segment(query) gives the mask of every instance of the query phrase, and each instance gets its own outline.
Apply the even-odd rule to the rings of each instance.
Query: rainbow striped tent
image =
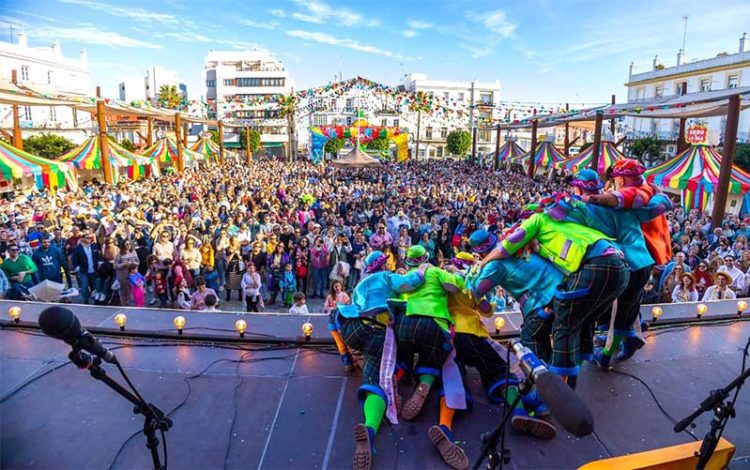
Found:
[[[219,154],[220,150],[219,145],[209,138],[203,137],[196,141],[190,149],[193,151],[200,153],[206,156],[208,160],[216,162],[219,161]],[[236,153],[228,150],[225,147],[224,152],[225,158],[229,158],[236,157]]]
[[[564,155],[554,146],[552,142],[547,141],[543,141],[538,144],[533,156],[535,170],[540,169],[548,171],[557,163],[565,160]],[[508,160],[512,163],[518,164],[526,168],[528,165],[531,152],[527,152],[522,155]]]
[[[176,165],[178,156],[177,143],[173,140],[167,137],[160,139],[151,147],[143,150],[142,155],[150,159],[160,162],[163,166]],[[205,159],[204,155],[184,147],[182,149],[184,162],[187,167],[196,161]]]
[[[40,189],[45,187],[54,192],[57,188],[64,187],[77,188],[77,177],[75,169],[71,164],[49,160],[28,153],[18,149],[5,142],[0,140],[0,179],[6,184],[17,182],[23,185],[33,185]]]
[[[111,140],[108,147],[110,165],[113,171],[113,183],[117,183],[121,176],[126,176],[130,179],[134,180],[153,175],[159,175],[158,164],[152,159],[139,155],[130,152]],[[78,169],[81,176],[86,177],[102,171],[102,159],[100,137],[88,137],[82,144],[60,157],[60,161],[70,162]]]
[[[499,149],[496,156],[498,160],[498,164],[502,164],[508,161],[521,156],[526,152],[514,141],[506,141]]]
[[[702,211],[709,209],[712,204],[712,194],[717,191],[722,155],[713,148],[707,145],[694,145],[668,161],[647,170],[644,175],[648,181],[669,191],[678,192],[682,198],[682,204],[687,208],[696,208]],[[733,164],[730,178],[729,189],[730,196],[728,210],[738,212],[740,204],[736,201],[741,200],[743,195],[750,191],[750,175]]]
[[[559,162],[554,165],[555,169],[561,170],[572,173],[591,167],[593,154],[593,144],[579,154],[569,159]],[[621,159],[626,158],[615,146],[613,142],[609,141],[602,141],[601,143],[597,169],[595,170],[600,174],[604,174],[607,168],[616,161]]]

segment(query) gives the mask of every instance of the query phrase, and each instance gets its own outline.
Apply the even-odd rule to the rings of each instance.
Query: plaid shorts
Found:
[[[379,379],[381,358],[385,339],[385,329],[375,323],[357,318],[345,318],[341,317],[341,326],[340,331],[342,339],[348,348],[357,350],[361,352],[363,356],[363,362],[362,366],[363,376],[363,384],[374,385],[379,386]]]
[[[562,375],[578,375],[578,361],[582,327],[588,321],[593,320],[603,307],[610,305],[626,287],[629,277],[629,272],[623,259],[617,256],[595,257],[584,262],[578,271],[569,277],[560,287],[561,291],[554,300],[553,347],[551,369]]]
[[[520,336],[522,344],[530,349],[539,359],[548,364],[550,363],[552,354],[551,335],[554,318],[552,313],[545,313],[542,308],[532,312],[524,313],[523,323]]]
[[[432,317],[413,315],[401,315],[396,319],[395,331],[398,344],[398,361],[411,366],[414,362],[414,355],[418,353],[419,357],[416,367],[416,374],[428,373],[438,376],[453,347],[450,341],[450,334],[441,328]]]
[[[502,382],[508,377],[508,367],[505,360],[489,343],[493,339],[462,333],[456,333],[454,340],[454,345],[456,349],[456,359],[459,365],[462,369],[466,366],[475,368],[480,375],[484,390],[491,399],[498,400],[500,396],[492,396],[493,386]],[[502,388],[496,387],[497,393],[501,392]]]

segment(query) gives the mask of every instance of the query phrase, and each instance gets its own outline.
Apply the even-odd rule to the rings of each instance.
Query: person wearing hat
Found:
[[[732,275],[725,271],[719,271],[714,275],[715,284],[707,288],[702,298],[702,301],[710,301],[734,299],[736,298],[736,293],[729,288],[733,281]]]
[[[454,321],[448,309],[448,293],[458,291],[464,287],[464,281],[461,276],[433,266],[429,264],[424,275],[425,281],[419,288],[407,294],[402,295],[402,299],[407,300],[405,315],[400,315],[397,319],[395,328],[398,339],[400,360],[407,364],[413,363],[414,354],[420,354],[415,372],[419,382],[412,396],[403,405],[401,416],[406,421],[413,420],[420,412],[436,378],[441,377],[441,370],[452,352],[451,334]],[[405,262],[410,272],[414,272],[420,266],[428,263],[428,254],[422,245],[413,245],[407,251]],[[458,376],[458,383],[448,377],[443,377],[444,387],[463,395],[462,385]]]
[[[363,356],[362,375],[364,381],[356,393],[363,406],[365,422],[357,424],[354,429],[355,447],[353,466],[355,470],[366,470],[371,469],[374,439],[387,410],[390,422],[397,422],[397,398],[392,379],[395,372],[396,344],[393,329],[394,318],[388,301],[404,293],[413,291],[423,284],[425,277],[424,266],[405,275],[399,275],[385,270],[387,258],[381,251],[374,251],[365,258],[365,277],[356,285],[351,298],[351,305],[338,304],[330,315],[329,331],[338,333],[347,348],[360,351]],[[351,365],[351,358],[345,350],[342,355],[345,365]]]
[[[582,330],[581,341],[581,359],[586,360],[595,360],[602,369],[608,370],[613,352],[619,351],[620,344],[623,344],[623,353],[618,355],[618,359],[627,360],[645,343],[641,337],[638,320],[644,284],[648,281],[654,260],[649,251],[641,229],[641,222],[652,220],[671,208],[671,201],[662,194],[656,194],[643,206],[637,209],[617,210],[605,206],[585,203],[578,198],[601,193],[604,184],[594,170],[584,169],[567,180],[575,196],[558,200],[546,209],[548,214],[555,220],[577,223],[594,229],[614,239],[617,246],[623,253],[630,272],[629,280],[625,289],[617,299],[617,313],[613,318],[610,314],[612,305],[606,305],[592,317]],[[593,345],[593,331],[596,320],[600,323],[602,331],[613,330],[604,348],[594,354]]]
[[[480,269],[491,261],[510,257],[526,248],[533,239],[538,243],[540,256],[548,259],[568,277],[555,295],[553,329],[553,352],[549,368],[567,379],[569,385],[574,389],[580,368],[579,350],[582,327],[605,306],[610,304],[626,287],[629,277],[629,272],[621,252],[613,242],[613,238],[605,235],[598,231],[580,224],[555,220],[546,213],[534,213],[506,236],[480,263]]]
[[[672,302],[676,303],[689,302],[697,302],[699,299],[699,295],[696,289],[695,277],[692,273],[686,272],[680,278],[680,284],[676,286],[672,293]]]

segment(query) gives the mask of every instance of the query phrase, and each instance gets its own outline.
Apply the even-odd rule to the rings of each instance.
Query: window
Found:
[[[56,112],[56,107],[54,106],[50,106],[49,109],[49,117],[50,121],[57,121]]]
[[[233,80],[231,79],[224,79],[223,81],[223,85],[226,86],[232,86],[233,84]]]
[[[394,119],[393,123],[393,127],[399,127],[399,119]]]
[[[206,80],[206,83],[207,87],[211,88],[215,88],[216,86],[216,80]]]
[[[664,87],[662,86],[656,86],[655,89],[655,96],[656,98],[660,98],[663,97],[664,93]]]
[[[490,93],[481,93],[480,98],[481,104],[486,105],[492,105],[492,94]]]
[[[387,127],[387,119],[381,119],[381,126],[383,127]]]
[[[460,92],[462,93],[458,93],[458,101],[464,101],[464,95],[465,97],[464,93]]]
[[[430,127],[426,127],[425,130],[425,137],[426,139],[431,140],[432,138],[432,128]]]
[[[488,142],[491,141],[491,131],[487,129],[481,129],[479,133],[479,140],[484,142]]]
[[[435,156],[435,149],[432,148],[429,150],[429,154],[430,158],[434,158]]]
[[[347,117],[346,120],[346,124],[347,126],[351,126],[352,124],[352,117]]]
[[[236,79],[236,86],[245,87],[254,87],[258,86],[275,87],[283,87],[285,84],[285,78],[266,78],[244,77],[240,78]]]
[[[441,138],[443,139],[447,138],[448,131],[447,127],[443,127],[442,129],[441,127],[440,134]]]
[[[683,90],[684,88],[686,94],[687,90],[687,82],[680,82],[675,85],[675,95],[680,96],[684,94]]]
[[[740,75],[737,74],[733,75],[729,75],[727,84],[727,88],[731,89],[736,88],[739,86],[739,76]]]
[[[354,110],[354,99],[352,98],[347,98],[345,104],[345,112],[353,112]]]
[[[440,146],[436,148],[438,149],[437,150],[436,155],[438,158],[442,158],[444,155],[444,147]]]
[[[53,71],[49,70],[51,71],[47,71],[47,84],[52,85],[53,83],[53,75],[54,75]]]
[[[710,78],[700,79],[700,91],[703,92],[710,91],[711,89],[711,80]]]
[[[449,92],[444,92],[443,95],[443,99],[448,100],[450,95],[449,96]]]
[[[313,125],[318,126],[322,126],[327,124],[327,116],[324,114],[314,114],[313,119]]]
[[[27,65],[22,65],[21,68],[21,80],[29,81],[29,66]]]
[[[25,106],[23,107],[24,113],[24,120],[28,121],[32,121],[31,106]]]

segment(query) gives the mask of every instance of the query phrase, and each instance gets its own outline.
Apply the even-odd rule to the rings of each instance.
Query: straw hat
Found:
[[[733,283],[733,279],[731,275],[727,272],[725,271],[718,271],[714,276],[714,281],[716,282],[719,276],[724,276],[727,282],[727,286]]]
[[[692,285],[695,285],[696,281],[695,277],[692,273],[688,272],[686,272],[681,275],[680,280],[681,280],[686,277],[688,277],[691,281]]]

